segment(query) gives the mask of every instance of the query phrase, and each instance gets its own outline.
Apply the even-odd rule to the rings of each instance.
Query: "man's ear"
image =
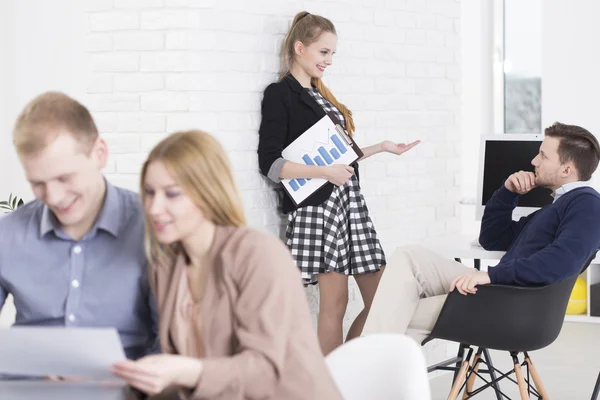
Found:
[[[95,142],[92,149],[92,155],[96,160],[100,169],[102,169],[106,166],[108,159],[108,148],[106,143],[104,139],[100,137],[98,137]]]
[[[573,174],[577,174],[577,169],[576,171],[575,167],[572,162],[567,162],[561,166],[561,177],[566,178],[572,176]]]

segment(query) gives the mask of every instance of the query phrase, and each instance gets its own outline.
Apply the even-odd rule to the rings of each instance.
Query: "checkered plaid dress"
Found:
[[[333,271],[348,275],[360,274],[378,271],[386,262],[385,257],[372,222],[369,216],[365,200],[361,193],[358,178],[354,175],[342,186],[335,186],[329,199],[320,205],[302,207],[288,214],[288,225],[286,231],[286,242],[300,270],[305,284],[316,284],[318,274]],[[326,112],[333,111],[344,126],[345,120],[342,114],[314,88],[307,90]]]

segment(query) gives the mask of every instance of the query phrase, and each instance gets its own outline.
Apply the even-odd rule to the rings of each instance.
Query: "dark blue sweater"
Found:
[[[564,194],[552,204],[516,221],[512,221],[512,213],[517,204],[518,194],[512,193],[503,186],[494,193],[486,205],[482,221],[479,242],[485,250],[508,250],[497,266],[488,268],[491,283],[526,286],[550,284],[564,280],[581,270],[588,258],[600,245],[600,195],[595,189],[588,187],[576,188]]]

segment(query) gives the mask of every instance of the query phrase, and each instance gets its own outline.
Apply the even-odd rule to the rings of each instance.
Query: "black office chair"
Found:
[[[476,295],[462,295],[456,291],[449,293],[431,334],[421,343],[424,344],[436,338],[458,342],[467,352],[466,357],[455,358],[433,366],[429,370],[444,369],[458,370],[448,399],[456,399],[461,390],[466,387],[463,399],[468,399],[490,387],[494,388],[499,399],[509,397],[500,390],[498,382],[506,378],[518,384],[522,399],[529,399],[530,393],[541,399],[549,398],[538,373],[527,352],[545,348],[558,337],[562,327],[568,302],[575,282],[580,274],[578,273],[564,281],[541,287],[519,287],[503,285],[480,285]],[[505,373],[493,368],[486,349],[503,350],[510,352],[514,365],[513,369]],[[491,380],[484,378],[479,370],[480,364],[485,364]],[[486,383],[473,392],[473,386],[477,376]],[[587,268],[596,255],[596,251],[585,264],[581,272]],[[473,354],[473,347],[479,347],[470,366],[470,361]],[[524,359],[521,364],[518,357],[519,353],[524,353]],[[526,366],[527,378],[524,377],[521,366]],[[447,366],[458,361],[456,368]],[[516,381],[509,376],[514,372]],[[530,375],[536,388],[531,385]]]

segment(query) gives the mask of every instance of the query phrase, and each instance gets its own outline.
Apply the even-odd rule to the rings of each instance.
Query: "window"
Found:
[[[495,27],[494,31],[496,55],[494,65],[494,127],[497,132],[512,133],[541,133],[541,97],[542,61],[542,0],[496,0],[494,12]]]

